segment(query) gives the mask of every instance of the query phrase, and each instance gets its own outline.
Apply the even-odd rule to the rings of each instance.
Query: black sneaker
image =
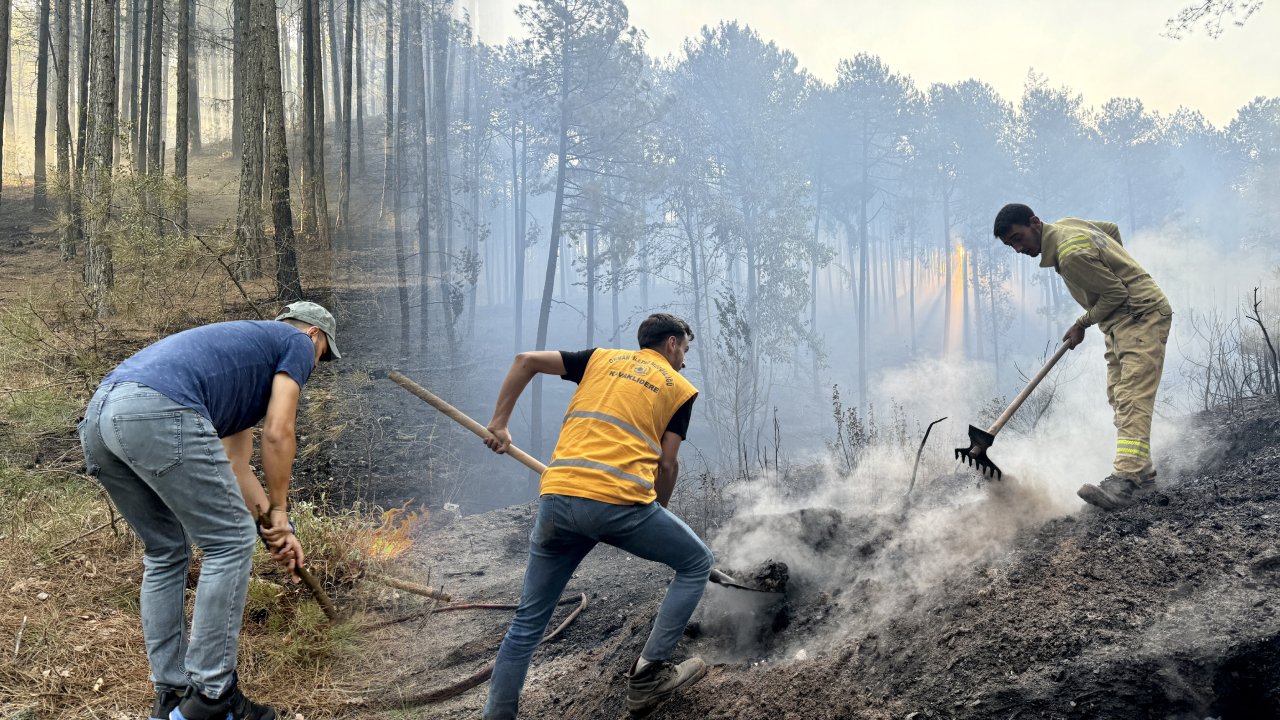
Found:
[[[169,720],[278,720],[278,714],[274,708],[256,703],[247,698],[240,690],[237,682],[218,699],[211,699],[198,692],[190,692],[169,715]]]
[[[171,712],[177,708],[182,698],[185,693],[185,689],[181,690],[167,689],[162,690],[157,687],[155,702],[149,718],[152,720],[169,720]]]
[[[1154,477],[1149,481],[1137,480],[1122,476],[1110,475],[1097,485],[1085,484],[1077,491],[1077,495],[1086,502],[1103,510],[1110,511],[1117,510],[1132,504],[1139,495],[1143,494],[1154,487]]]
[[[628,673],[626,706],[633,718],[642,718],[647,716],[678,689],[693,684],[706,674],[706,663],[699,658],[695,657],[678,664],[665,661],[649,664],[641,671]]]

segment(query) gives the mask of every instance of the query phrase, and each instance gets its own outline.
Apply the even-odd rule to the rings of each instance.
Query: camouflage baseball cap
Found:
[[[316,303],[308,301],[298,301],[287,305],[275,319],[279,320],[294,319],[307,323],[319,328],[325,333],[328,343],[327,352],[319,359],[328,361],[342,358],[336,344],[336,322],[332,314],[322,306]]]

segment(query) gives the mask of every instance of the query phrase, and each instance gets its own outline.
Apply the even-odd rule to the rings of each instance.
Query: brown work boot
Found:
[[[1154,477],[1149,480],[1133,479],[1113,474],[1104,479],[1099,485],[1083,484],[1076,494],[1086,502],[1103,510],[1112,511],[1131,505],[1138,497],[1154,487]]]
[[[626,706],[633,718],[642,718],[647,716],[678,689],[693,684],[705,675],[706,665],[702,659],[694,657],[677,664],[667,661],[653,662],[637,673],[633,667],[628,677]]]

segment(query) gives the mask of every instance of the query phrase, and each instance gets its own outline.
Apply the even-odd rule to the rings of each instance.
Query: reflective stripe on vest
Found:
[[[548,467],[574,467],[598,470],[615,477],[639,484],[647,489],[653,489],[653,484],[641,477],[625,472],[618,468],[602,463],[583,459],[566,458],[553,461]]]
[[[573,411],[564,416],[566,420],[577,418],[587,418],[599,420],[614,425],[643,440],[656,452],[661,454],[661,447],[635,426],[618,417],[604,413],[591,411]]]

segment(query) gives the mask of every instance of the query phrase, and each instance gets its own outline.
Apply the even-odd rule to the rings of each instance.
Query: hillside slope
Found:
[[[900,514],[859,515],[846,508],[822,508],[737,519],[712,541],[720,560],[750,558],[751,534],[768,527],[772,557],[792,567],[785,605],[774,605],[771,596],[710,587],[682,652],[698,653],[715,664],[704,680],[660,709],[653,718],[1012,718],[1016,717],[1235,718],[1280,716],[1280,529],[1280,412],[1259,402],[1241,418],[1200,417],[1189,441],[1220,448],[1196,472],[1162,478],[1157,492],[1134,506],[1108,515],[1088,509],[1025,527],[961,562],[921,571],[931,557],[954,549],[908,537],[909,514],[929,515],[924,504]],[[563,638],[538,652],[526,687],[522,717],[622,718],[625,670],[641,646],[669,572],[603,547],[590,555],[566,593],[586,592],[590,605]],[[532,506],[467,517],[421,542],[414,561],[468,599],[513,601],[518,593]],[[415,627],[396,626],[377,641],[395,668],[392,691],[410,695],[471,673],[491,659],[511,614],[507,611],[438,614]],[[958,516],[970,526],[1019,508],[999,494],[1020,492],[986,484],[983,499],[936,498],[934,505],[953,513],[960,502],[983,509]],[[409,710],[409,717],[475,718],[487,685],[445,703]]]

